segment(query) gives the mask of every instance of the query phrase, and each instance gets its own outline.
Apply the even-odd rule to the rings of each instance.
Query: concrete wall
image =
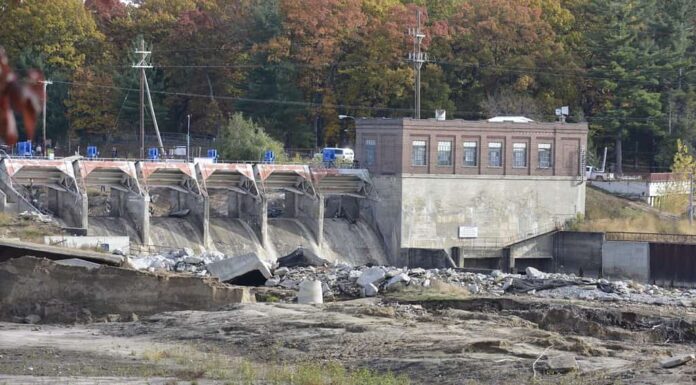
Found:
[[[444,249],[448,250],[453,247],[474,248],[481,247],[501,249],[505,246],[526,238],[553,230],[568,219],[575,218],[578,213],[585,213],[585,184],[576,178],[561,177],[454,175],[403,175],[403,211],[400,231],[402,235],[400,243],[401,248]],[[460,225],[478,229],[477,238],[460,239],[459,234]],[[382,193],[386,186],[378,189]]]
[[[106,251],[112,251],[117,249],[121,250],[125,253],[129,253],[130,239],[126,236],[44,236],[44,244],[66,247],[77,248],[103,248],[106,244]]]
[[[396,266],[401,265],[407,262],[405,259],[401,258],[401,234],[402,212],[401,208],[402,190],[402,185],[399,178],[394,176],[379,176],[373,178],[373,182],[378,195],[377,200],[365,200],[362,204],[361,216],[372,226],[376,228],[380,236],[383,240],[389,263]]]
[[[646,242],[610,241],[605,241],[602,247],[602,268],[603,276],[608,278],[625,279],[631,279],[643,282],[648,282],[650,275],[650,244]]]
[[[111,189],[110,192],[110,198],[112,206],[112,212],[119,217],[126,218],[133,226],[139,234],[143,244],[150,244],[150,219],[149,204],[150,202],[149,195],[139,195],[134,193]]]
[[[31,314],[39,314],[44,322],[74,322],[87,310],[95,317],[111,314],[119,314],[126,319],[133,313],[144,315],[167,311],[186,310],[212,310],[234,303],[254,301],[248,289],[221,284],[217,280],[186,276],[163,276],[132,270],[106,266],[95,269],[59,265],[48,260],[31,257],[22,257],[0,263],[0,319],[11,321],[14,316],[22,317]]]
[[[554,243],[554,270],[557,272],[580,275],[597,277],[602,274],[602,246],[604,242],[604,233],[570,232],[564,232],[556,233]]]
[[[87,229],[88,225],[88,208],[87,193],[76,194],[72,192],[63,191],[47,188],[47,205],[48,209],[65,222],[68,226],[78,228]]]

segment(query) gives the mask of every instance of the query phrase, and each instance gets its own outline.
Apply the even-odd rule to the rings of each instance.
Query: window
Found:
[[[437,149],[437,162],[438,166],[452,166],[452,141],[439,141]]]
[[[523,168],[527,167],[527,147],[526,143],[513,143],[513,168]]]
[[[539,143],[538,146],[539,168],[544,169],[551,167],[551,143]]]
[[[502,167],[502,142],[490,142],[488,145],[488,149],[489,167]]]
[[[463,142],[463,165],[467,167],[473,167],[477,166],[477,142]]]
[[[376,158],[376,139],[366,139],[365,142],[365,162],[366,166],[371,166],[375,164]]]
[[[412,143],[412,165],[417,166],[423,166],[427,165],[427,156],[426,141],[422,140],[414,140]]]

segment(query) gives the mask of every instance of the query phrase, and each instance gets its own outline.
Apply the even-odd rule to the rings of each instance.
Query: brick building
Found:
[[[411,262],[444,252],[462,265],[491,265],[506,245],[553,230],[584,211],[585,187],[583,176],[588,127],[586,123],[492,122],[487,121],[390,119],[357,119],[356,124],[356,158],[361,167],[369,169],[381,198],[373,207],[374,219],[394,263]]]

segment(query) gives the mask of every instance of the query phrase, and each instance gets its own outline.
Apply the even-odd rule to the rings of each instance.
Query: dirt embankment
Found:
[[[248,288],[235,287],[221,283],[211,278],[205,279],[189,275],[157,274],[107,266],[92,268],[60,265],[48,260],[31,257],[23,257],[0,263],[0,319],[8,321],[23,319],[28,316],[37,316],[45,322],[86,322],[108,316],[112,318],[131,319],[133,313],[140,315],[167,311],[188,309],[209,310],[233,303],[254,301]]]

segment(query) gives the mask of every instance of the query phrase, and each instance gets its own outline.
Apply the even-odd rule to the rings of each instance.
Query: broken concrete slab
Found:
[[[355,283],[362,287],[366,287],[367,285],[376,283],[384,279],[385,275],[384,269],[380,267],[371,267],[362,272],[362,273]]]
[[[561,354],[559,355],[552,355],[548,357],[546,361],[540,363],[540,369],[546,372],[560,374],[568,373],[573,372],[578,370],[579,368],[578,364],[574,356],[565,354]]]
[[[391,277],[387,282],[384,288],[388,288],[399,283],[409,283],[411,279],[406,273],[400,273]]]
[[[672,357],[665,359],[660,362],[660,366],[663,368],[672,368],[680,366],[685,364],[695,359],[696,359],[696,355],[692,354],[682,355]]]
[[[40,315],[42,323],[61,322],[75,322],[77,314],[87,314],[97,319],[110,314],[119,314],[126,320],[132,313],[147,315],[168,311],[187,310],[215,310],[233,303],[255,302],[248,288],[230,286],[213,279],[179,275],[161,275],[108,266],[97,269],[87,269],[60,265],[50,260],[26,256],[13,259],[0,263],[0,320],[11,320],[15,317],[25,317],[31,314]]]
[[[292,267],[308,267],[313,266],[317,267],[322,266],[326,266],[330,262],[318,256],[309,250],[302,248],[298,248],[291,253],[285,256],[278,258],[278,266],[291,268]]]
[[[299,304],[319,304],[323,303],[322,285],[320,281],[309,280],[305,280],[300,283],[299,288],[299,292],[297,298]]]
[[[370,283],[363,288],[365,297],[373,297],[377,295],[379,291],[377,287],[374,284]]]
[[[268,279],[272,277],[272,275],[269,264],[261,259],[256,253],[248,253],[216,262],[206,265],[206,268],[211,275],[223,282],[228,282],[241,285],[259,286],[263,286]]]
[[[540,279],[545,279],[547,276],[547,274],[535,268],[530,266],[525,269],[525,271],[527,278]]]
[[[89,269],[95,269],[100,267],[103,265],[96,263],[87,261],[82,259],[76,258],[71,258],[73,259],[68,259],[55,261],[57,264],[65,266],[72,266],[83,267]]]

